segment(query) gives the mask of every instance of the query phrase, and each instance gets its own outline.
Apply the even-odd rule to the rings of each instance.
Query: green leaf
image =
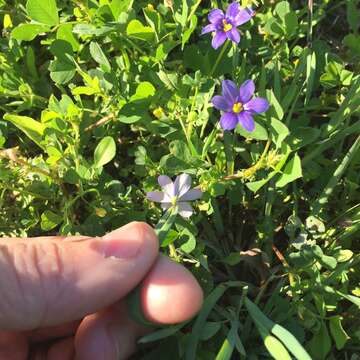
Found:
[[[158,237],[159,243],[161,247],[164,245],[166,238],[172,227],[177,217],[178,212],[178,208],[169,208],[164,214],[157,224],[155,228],[155,231]]]
[[[65,40],[57,39],[51,44],[50,49],[51,53],[56,57],[49,65],[50,75],[51,79],[58,84],[64,84],[70,81],[74,77],[76,70],[76,68],[73,57],[73,49],[71,44]]]
[[[321,131],[319,129],[310,127],[297,127],[296,129],[292,130],[290,134],[287,139],[287,143],[291,146],[292,150],[297,150],[309,144],[314,143],[316,139],[317,140],[320,135]]]
[[[308,54],[307,56],[306,77],[306,92],[305,90],[306,95],[304,105],[306,105],[309,103],[313,90],[315,80],[316,66],[316,54],[314,50],[313,52]]]
[[[286,329],[280,325],[273,322],[264,314],[261,311],[252,301],[245,297],[245,305],[249,313],[249,314],[256,324],[260,325],[261,329],[269,331],[278,338],[295,357],[299,360],[311,360],[310,356],[295,337]]]
[[[275,7],[275,12],[280,18],[284,19],[287,13],[288,14],[290,11],[290,6],[288,1],[282,1],[278,3],[277,3]]]
[[[275,143],[277,148],[281,148],[284,139],[290,134],[289,130],[285,124],[275,118],[271,117],[269,125],[270,127],[270,133],[274,142]]]
[[[20,24],[20,25],[16,27],[12,30],[11,35],[14,39],[18,40],[29,41],[33,40],[36,36],[42,33],[50,31],[50,27],[46,25],[38,24]]]
[[[319,330],[313,337],[308,344],[309,348],[314,360],[326,360],[329,353],[331,349],[331,340],[325,323],[321,321],[321,325]]]
[[[160,44],[159,45],[156,50],[156,54],[155,56],[157,61],[161,61],[166,59],[168,55],[171,51],[173,49],[176,47],[178,43],[172,40],[168,40],[170,41],[165,41]]]
[[[197,26],[198,20],[196,15],[192,15],[190,19],[190,25],[185,31],[182,35],[182,50],[183,50],[185,45],[188,41],[189,40],[192,33],[193,33]]]
[[[239,350],[238,348],[240,354],[246,357],[246,353],[238,335],[238,331],[239,325],[238,321],[232,321],[232,324],[230,330],[219,351],[215,359],[216,360],[230,360],[234,351],[236,344],[240,345]]]
[[[205,341],[208,340],[214,336],[221,328],[221,323],[219,322],[206,322],[202,330],[201,335],[201,340]]]
[[[132,5],[134,0],[112,0],[109,6],[111,10],[115,20],[118,20],[119,16],[122,12],[126,12],[130,9]]]
[[[291,356],[290,355],[283,344],[275,337],[271,335],[268,335],[264,337],[263,341],[266,348],[271,355],[275,360],[292,360]]]
[[[267,90],[266,92],[267,96],[266,96],[270,104],[270,108],[266,114],[267,114],[267,118],[271,117],[275,118],[280,121],[282,120],[284,116],[284,112],[283,108],[272,90]]]
[[[347,20],[350,26],[353,33],[357,33],[359,29],[360,17],[360,12],[357,6],[359,1],[355,0],[349,0],[346,2],[347,6]]]
[[[114,139],[110,136],[105,136],[100,142],[97,146],[94,153],[94,166],[98,168],[99,167],[103,166],[108,163],[115,157],[116,153],[116,145]]]
[[[76,69],[74,65],[68,62],[63,62],[59,60],[53,60],[50,64],[49,68],[50,72],[50,76],[53,81],[58,84],[65,84],[69,82],[74,76],[76,71]]]
[[[186,325],[186,323],[182,323],[177,325],[169,326],[151,333],[142,337],[137,342],[142,344],[157,341],[166,338],[179,332],[179,330]]]
[[[189,254],[195,249],[196,245],[196,239],[194,235],[189,229],[185,228],[181,231],[180,236],[180,240],[185,243],[183,243],[180,248],[181,248],[182,251],[188,254]]]
[[[48,231],[53,229],[63,221],[63,218],[59,215],[51,211],[47,210],[43,212],[41,216],[41,229],[45,231]]]
[[[135,20],[131,20],[127,27],[126,32],[128,36],[137,39],[145,41],[152,41],[154,37],[154,32],[152,28],[148,26],[144,26],[139,20],[133,19]]]
[[[106,56],[102,50],[99,44],[93,41],[93,42],[90,43],[90,53],[92,57],[101,67],[104,72],[110,72],[111,70],[111,66]]]
[[[260,180],[247,183],[246,185],[251,191],[256,192],[267,183],[277,174],[279,173],[282,168],[285,164],[291,152],[290,147],[286,144],[282,147],[284,147],[283,152],[283,156],[276,166],[274,170],[275,171],[270,172],[265,179]]]
[[[350,338],[345,331],[342,326],[341,322],[342,318],[339,316],[335,316],[331,318],[330,317],[329,324],[330,332],[335,342],[337,350],[342,350],[346,343]]]
[[[156,90],[153,85],[149,82],[145,81],[146,82],[141,82],[137,87],[135,94],[131,96],[130,101],[133,102],[133,101],[146,99],[155,95]]]
[[[141,82],[138,86],[134,95],[132,95],[128,103],[124,105],[121,109],[119,113],[119,121],[128,124],[134,123],[141,120],[151,120],[148,110],[152,96],[155,95],[155,89],[153,85],[149,82]]]
[[[41,123],[29,117],[9,114],[5,114],[3,118],[13,124],[23,132],[33,141],[40,147],[43,148],[41,144],[42,138],[44,132],[45,126]]]
[[[279,188],[283,187],[297,179],[302,177],[302,173],[301,160],[300,158],[296,153],[293,158],[287,163],[279,179],[276,183],[276,187]]]
[[[57,39],[66,41],[71,44],[73,51],[78,51],[80,46],[79,42],[77,40],[73,34],[72,29],[73,31],[73,28],[71,24],[61,24],[58,29],[56,35]]]
[[[57,25],[59,22],[58,12],[56,2],[55,0],[28,0],[26,4],[26,9],[28,14],[31,19],[40,23],[45,24],[52,26]]]
[[[213,308],[224,293],[226,291],[227,287],[223,285],[220,285],[214,289],[208,296],[205,300],[201,310],[199,314],[196,319],[195,323],[192,329],[191,335],[188,342],[185,354],[185,360],[196,360],[196,355],[197,347],[200,340],[201,330],[205,325],[208,316]]]
[[[257,121],[255,121],[255,127],[254,131],[250,132],[246,131],[243,127],[239,125],[235,128],[235,132],[243,136],[248,139],[263,140],[268,140],[269,135],[265,127],[262,125]]]

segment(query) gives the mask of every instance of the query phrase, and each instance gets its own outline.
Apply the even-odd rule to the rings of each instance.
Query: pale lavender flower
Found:
[[[240,42],[240,35],[237,29],[237,27],[249,21],[255,13],[251,8],[241,8],[239,2],[234,2],[229,5],[225,14],[219,9],[214,9],[209,12],[208,19],[210,24],[206,26],[202,29],[202,35],[211,32],[213,33],[212,46],[215,49],[219,48],[224,42],[228,39],[237,44]]]
[[[180,215],[185,218],[189,218],[194,211],[192,207],[188,202],[195,200],[200,199],[202,195],[202,191],[198,189],[191,189],[191,177],[187,174],[182,174],[177,176],[174,182],[166,175],[162,175],[158,177],[158,182],[161,187],[163,191],[153,191],[147,193],[147,199],[152,201],[161,203],[161,207],[165,210],[177,206]]]

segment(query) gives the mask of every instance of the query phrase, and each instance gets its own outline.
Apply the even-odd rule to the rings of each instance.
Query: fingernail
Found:
[[[107,234],[102,238],[103,244],[103,254],[106,258],[111,257],[122,259],[130,259],[136,257],[139,253],[144,242],[144,237],[146,236],[146,232],[144,231],[144,227],[139,223],[134,222],[127,225],[119,229],[113,231]]]

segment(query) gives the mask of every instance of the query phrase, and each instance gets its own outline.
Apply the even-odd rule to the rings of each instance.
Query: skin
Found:
[[[0,360],[111,360],[126,359],[136,351],[136,339],[152,330],[139,324],[130,318],[124,299],[129,292],[140,284],[140,293],[141,305],[146,319],[156,324],[173,324],[190,319],[199,311],[203,300],[202,290],[190,272],[182,266],[159,254],[158,240],[152,228],[146,224],[133,222],[100,238],[79,237],[46,237],[26,239],[16,238],[4,238],[0,240]]]

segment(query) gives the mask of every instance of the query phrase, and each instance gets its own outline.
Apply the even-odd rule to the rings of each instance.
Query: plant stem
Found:
[[[308,45],[311,49],[312,45],[313,29],[312,23],[313,21],[313,0],[308,0],[308,30],[307,39]]]
[[[210,72],[209,77],[211,77],[214,73],[223,57],[228,46],[229,40],[226,40],[225,44],[223,45],[222,49],[217,58],[217,59]]]
[[[243,172],[248,171],[253,171],[254,173],[261,168],[263,161],[264,160],[269,149],[271,144],[271,140],[269,139],[266,144],[263,152],[260,158],[255,165],[252,166],[242,171]],[[243,176],[239,174],[235,174],[233,175],[229,175],[224,177],[223,180],[231,180],[235,179],[240,178]]]
[[[234,140],[234,134],[229,131],[224,131],[224,147],[226,159],[227,168],[227,172],[228,176],[230,176],[234,174],[234,156],[233,152]]]

